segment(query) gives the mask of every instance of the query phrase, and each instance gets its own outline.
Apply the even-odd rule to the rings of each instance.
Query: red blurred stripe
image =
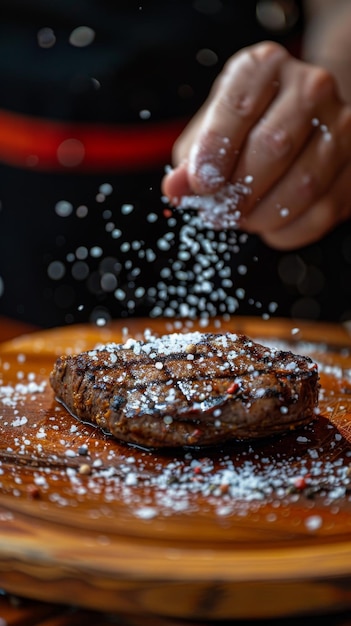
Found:
[[[185,119],[153,123],[146,121],[144,125],[119,125],[63,122],[46,120],[11,112],[0,110],[0,160],[5,163],[19,167],[45,171],[59,170],[90,171],[121,171],[136,170],[165,164],[169,162],[172,145],[186,124]]]

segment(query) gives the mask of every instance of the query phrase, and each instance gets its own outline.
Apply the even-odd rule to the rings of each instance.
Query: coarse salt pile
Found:
[[[239,182],[235,183],[227,183],[221,187],[218,191],[212,194],[182,196],[177,206],[178,209],[196,209],[198,212],[206,227],[212,227],[216,229],[235,229],[239,227],[241,215],[239,208],[240,201],[246,196],[251,193],[251,189],[242,183]]]

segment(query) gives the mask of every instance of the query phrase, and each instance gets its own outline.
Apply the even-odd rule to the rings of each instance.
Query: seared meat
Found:
[[[312,421],[315,417],[318,398],[318,367],[307,357],[262,346],[243,335],[231,334],[206,334],[195,332],[184,334],[172,334],[143,341],[129,340],[124,344],[113,343],[73,356],[62,356],[57,361],[49,379],[57,398],[76,418],[96,424],[120,440],[148,447],[209,445],[222,443],[230,439],[244,439],[264,437],[287,430]]]

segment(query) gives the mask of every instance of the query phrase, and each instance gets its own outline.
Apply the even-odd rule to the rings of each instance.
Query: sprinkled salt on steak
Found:
[[[208,334],[193,332],[184,334],[175,333],[157,338],[151,336],[144,341],[129,340],[124,344],[113,343],[73,356],[63,356],[58,359],[50,376],[50,381],[58,400],[78,419],[96,424],[122,441],[149,447],[192,446],[211,445],[234,439],[247,439],[270,436],[310,422],[315,418],[319,388],[317,366],[310,358],[263,346],[240,334]]]

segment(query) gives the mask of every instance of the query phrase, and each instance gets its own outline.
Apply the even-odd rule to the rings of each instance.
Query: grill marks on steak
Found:
[[[184,334],[175,333],[158,338],[152,337],[145,341],[130,340],[124,344],[111,344],[74,356],[64,356],[58,359],[49,379],[57,397],[73,415],[82,420],[94,423],[123,441],[148,447],[203,445],[222,443],[230,439],[247,439],[268,436],[313,421],[318,399],[318,368],[309,358],[284,351],[271,349],[254,342],[246,336],[229,333],[217,334],[195,332]]]

